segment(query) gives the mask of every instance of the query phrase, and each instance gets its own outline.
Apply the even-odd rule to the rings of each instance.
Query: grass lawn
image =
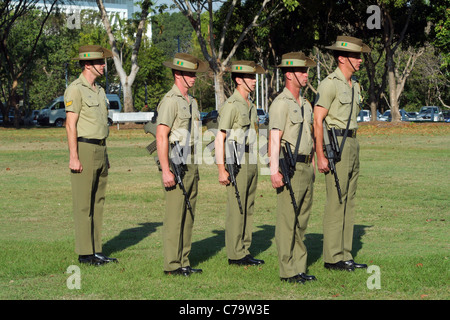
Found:
[[[202,268],[204,273],[186,278],[163,275],[162,238],[164,202],[159,173],[154,161],[144,148],[154,139],[140,128],[112,127],[108,144],[111,168],[109,173],[103,231],[103,253],[119,259],[120,263],[97,267],[79,265],[74,250],[74,239],[71,192],[65,128],[0,129],[0,299],[7,300],[66,300],[104,299],[187,300],[372,300],[449,300],[449,256],[450,124],[404,124],[396,126],[384,123],[361,124],[359,131],[361,170],[358,186],[353,252],[356,261],[369,264],[378,270],[379,290],[368,285],[376,274],[360,270],[350,273],[323,269],[322,250],[322,218],[325,201],[324,175],[316,174],[314,202],[305,240],[308,251],[308,273],[316,276],[319,280],[303,285],[293,285],[280,281],[275,240],[276,194],[267,175],[259,175],[251,253],[266,262],[262,267],[237,267],[228,265],[224,244],[224,232],[226,197],[225,189],[218,184],[216,165],[203,164],[200,169],[199,195],[190,260],[193,267]],[[80,288],[69,289],[68,282],[74,274],[66,272],[72,264],[80,267]]]

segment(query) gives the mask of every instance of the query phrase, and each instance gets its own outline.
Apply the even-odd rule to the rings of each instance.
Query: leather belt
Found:
[[[308,164],[312,162],[312,158],[313,158],[312,154],[308,155],[304,155],[298,154],[296,160],[296,162],[299,162]]]
[[[356,138],[356,136],[357,130],[348,130],[348,132],[347,137]],[[344,136],[345,132],[345,129],[335,129],[335,132],[337,136]]]
[[[82,137],[78,137],[77,140],[79,142],[83,142],[97,145],[104,146],[106,145],[106,139],[89,139]]]

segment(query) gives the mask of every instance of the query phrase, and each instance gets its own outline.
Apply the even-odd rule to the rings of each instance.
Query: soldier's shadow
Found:
[[[225,230],[214,230],[212,231],[215,235],[205,239],[194,242],[191,249],[190,259],[194,265],[200,264],[205,261],[214,256],[225,247]],[[253,256],[256,256],[269,248],[272,244],[272,240],[274,236],[274,226],[266,225],[262,225],[257,227],[259,230],[253,232],[252,239],[252,245],[250,249]]]
[[[309,266],[313,264],[318,260],[319,260],[322,255],[323,247],[323,234],[315,233],[307,233],[305,236],[304,243],[307,249],[308,254],[308,258],[307,265]],[[362,238],[365,234],[367,228],[371,228],[373,226],[359,225],[354,225],[353,240],[353,244],[352,253],[353,257],[357,256],[358,252],[362,249],[363,245]]]
[[[140,223],[138,227],[122,230],[120,234],[106,242],[103,246],[103,253],[106,255],[110,255],[116,252],[119,252],[137,244],[150,235],[155,232],[159,226],[162,226],[162,222],[152,222],[148,223]]]

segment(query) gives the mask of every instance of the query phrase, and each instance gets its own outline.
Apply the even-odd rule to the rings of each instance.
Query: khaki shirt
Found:
[[[253,103],[248,104],[239,92],[236,89],[233,94],[225,102],[219,110],[218,123],[218,130],[226,131],[228,139],[234,140],[239,144],[247,144],[245,145],[253,144],[256,140],[256,135],[257,115],[256,108]]]
[[[195,137],[198,137],[199,131],[199,121],[200,115],[198,109],[197,101],[191,96],[189,96],[189,103],[181,93],[178,87],[174,84],[172,88],[163,98],[160,102],[157,108],[158,113],[157,124],[163,124],[171,128],[169,136],[169,143],[179,142],[181,146],[186,146],[188,141],[189,146],[193,146]],[[189,141],[185,140],[189,137]]]
[[[340,69],[338,67],[334,72],[327,76],[320,84],[318,88],[317,100],[316,104],[327,109],[328,113],[325,119],[329,126],[341,129],[345,129],[350,115],[352,96],[352,88],[354,89],[353,100],[353,109],[349,129],[352,130],[358,128],[357,120],[357,116],[359,112],[359,106],[361,102],[361,89],[359,83],[352,78],[352,87],[348,83]]]
[[[303,122],[303,126],[300,144],[297,154],[310,155],[313,149],[312,126],[313,121],[312,116],[312,107],[309,101],[300,97],[303,109],[303,118],[302,115],[301,106],[300,106],[291,92],[286,87],[284,90],[278,95],[269,108],[269,130],[276,129],[283,131],[282,140],[282,145],[283,147],[286,141],[291,145],[292,152],[294,152],[298,137],[301,123]]]
[[[73,112],[78,114],[77,131],[78,137],[82,137],[90,139],[103,139],[107,138],[109,134],[108,117],[108,108],[109,102],[106,97],[105,90],[98,85],[96,85],[97,90],[93,89],[84,76],[81,74],[78,79],[72,82],[66,90],[64,95],[65,109],[66,112]]]

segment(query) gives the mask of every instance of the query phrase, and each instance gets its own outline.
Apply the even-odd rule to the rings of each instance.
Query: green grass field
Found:
[[[140,128],[112,128],[108,144],[111,167],[109,175],[103,231],[103,253],[119,259],[120,263],[96,267],[80,265],[80,289],[70,289],[68,267],[79,264],[74,251],[74,239],[71,192],[65,128],[0,129],[0,299],[7,300],[83,300],[87,299],[204,300],[380,300],[449,300],[449,256],[450,124],[405,124],[398,126],[379,124],[362,125],[359,131],[361,171],[358,187],[353,253],[356,261],[379,267],[380,289],[369,289],[368,280],[373,274],[361,269],[351,273],[323,269],[322,250],[322,217],[325,200],[324,175],[316,174],[315,197],[305,241],[308,251],[308,273],[315,275],[319,280],[299,286],[279,281],[275,240],[276,194],[267,175],[259,175],[251,253],[266,262],[262,267],[237,267],[228,265],[224,244],[224,231],[226,198],[224,188],[218,184],[216,165],[202,165],[192,250],[190,258],[193,267],[203,268],[203,274],[186,278],[163,275],[162,225],[164,202],[159,173],[154,161],[144,147],[154,139]]]

